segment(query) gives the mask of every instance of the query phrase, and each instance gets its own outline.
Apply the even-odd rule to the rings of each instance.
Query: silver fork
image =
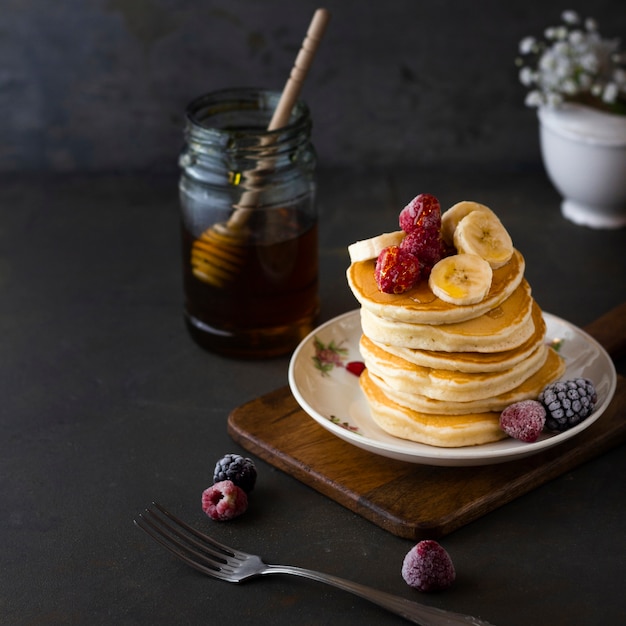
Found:
[[[412,622],[424,626],[491,626],[488,622],[469,616],[447,611],[421,604],[334,576],[294,566],[265,564],[259,556],[233,549],[196,530],[169,512],[157,503],[153,503],[133,522],[159,543],[188,565],[209,576],[228,582],[239,583],[258,576],[273,574],[290,574],[318,581],[352,593]]]

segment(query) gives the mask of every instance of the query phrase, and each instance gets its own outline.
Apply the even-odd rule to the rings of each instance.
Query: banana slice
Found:
[[[406,233],[402,230],[389,233],[385,233],[369,239],[358,241],[348,246],[348,250],[350,257],[351,263],[377,258],[381,251],[385,248],[392,245],[400,245]]]
[[[486,206],[472,201],[461,201],[451,207],[442,214],[441,219],[441,231],[443,240],[450,245],[454,244],[453,236],[459,222],[468,214],[475,211],[481,211],[494,214],[492,210]]]
[[[506,264],[513,255],[513,244],[509,234],[499,219],[495,214],[482,211],[473,211],[460,220],[454,232],[453,241],[458,253],[476,254],[486,260],[493,270]]]
[[[482,301],[489,291],[492,280],[493,272],[489,263],[479,256],[472,254],[466,254],[462,253],[446,257],[439,261],[432,269],[429,279],[429,286],[432,292],[440,299],[451,304],[462,305],[474,304]]]

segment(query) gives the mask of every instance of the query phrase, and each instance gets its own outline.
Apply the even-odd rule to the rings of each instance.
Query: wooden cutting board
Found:
[[[320,426],[302,410],[286,386],[236,408],[228,417],[228,432],[233,439],[252,453],[393,534],[407,539],[439,538],[626,441],[626,378],[618,376],[616,393],[606,412],[588,429],[560,445],[527,458],[494,465],[471,467],[442,467],[414,464],[382,457],[356,447],[334,436]],[[626,302],[584,329],[604,346],[614,359],[626,352]]]

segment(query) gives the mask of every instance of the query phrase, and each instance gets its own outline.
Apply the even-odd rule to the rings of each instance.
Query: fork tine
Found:
[[[204,565],[191,557],[187,552],[169,538],[142,514],[141,514],[133,521],[138,527],[149,535],[158,543],[173,554],[178,558],[191,567],[207,575],[220,578],[221,576],[220,571],[217,567],[209,565]]]
[[[219,547],[220,552],[181,531],[151,509],[147,509],[133,521],[136,525],[173,554],[188,565],[207,575],[224,580],[231,580],[230,575],[233,569],[228,565],[228,559],[238,558],[231,551],[227,554],[227,548],[196,531],[155,503],[152,504],[175,523],[179,523],[183,529],[188,529],[192,535],[206,537],[210,543]]]
[[[241,551],[236,550],[217,541],[211,537],[197,530],[167,510],[156,501],[151,504],[170,520],[202,542],[201,544],[197,544],[205,550],[208,546],[223,553],[225,556],[243,559],[249,555]]]

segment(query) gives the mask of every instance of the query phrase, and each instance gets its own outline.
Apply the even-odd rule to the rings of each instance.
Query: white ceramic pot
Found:
[[[566,103],[557,109],[542,108],[538,112],[540,123],[540,144],[546,170],[551,181],[564,198],[561,207],[563,216],[575,223],[595,228],[618,228],[626,225],[626,117],[601,112],[582,105]]]

